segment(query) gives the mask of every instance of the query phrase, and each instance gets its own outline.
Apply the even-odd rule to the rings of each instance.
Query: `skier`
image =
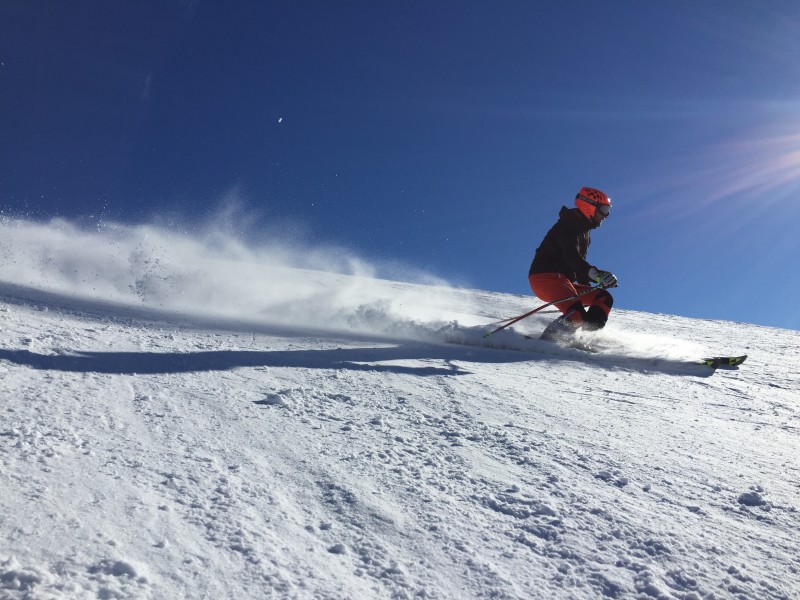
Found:
[[[551,302],[576,295],[590,288],[590,282],[597,282],[601,288],[576,298],[554,304],[563,314],[549,325],[540,338],[552,341],[567,341],[578,329],[595,330],[605,327],[614,299],[606,289],[617,286],[617,278],[611,273],[597,268],[586,261],[586,254],[591,241],[590,231],[600,226],[610,213],[611,200],[604,192],[584,186],[575,197],[575,208],[562,207],[559,214],[559,220],[548,232],[537,249],[529,271],[529,283],[534,294],[543,301]]]

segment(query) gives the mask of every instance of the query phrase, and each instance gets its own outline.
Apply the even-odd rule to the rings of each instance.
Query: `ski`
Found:
[[[543,340],[561,347],[564,348],[570,348],[591,353],[599,353],[600,351],[598,348],[586,342],[576,339],[561,341],[547,340]],[[527,340],[541,340],[541,338],[528,335],[523,335],[523,338]]]
[[[705,358],[700,361],[700,364],[714,368],[721,367],[736,367],[742,364],[747,359],[747,355],[742,355],[740,356],[720,356]]]

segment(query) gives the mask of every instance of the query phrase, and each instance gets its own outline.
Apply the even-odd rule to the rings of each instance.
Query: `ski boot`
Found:
[[[568,345],[573,339],[575,333],[580,326],[566,315],[563,315],[555,320],[544,330],[539,339]]]

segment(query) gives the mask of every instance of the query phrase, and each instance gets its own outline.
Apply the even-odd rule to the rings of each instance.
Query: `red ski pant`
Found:
[[[591,286],[574,283],[567,277],[560,273],[540,273],[529,275],[529,284],[534,294],[541,300],[545,302],[551,302],[564,298],[569,298],[591,288]],[[593,308],[592,312],[602,311],[601,319],[604,322],[610,312],[612,302],[610,294],[606,291],[600,289],[575,298],[554,304],[562,313],[566,314],[577,305]],[[584,311],[580,310],[569,315],[569,318],[580,324],[583,320]]]

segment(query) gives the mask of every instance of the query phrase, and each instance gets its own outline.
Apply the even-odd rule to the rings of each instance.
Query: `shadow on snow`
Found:
[[[675,375],[706,376],[713,374],[713,369],[689,363],[659,359],[647,359],[608,355],[584,356],[579,351],[547,353],[489,349],[469,346],[405,343],[386,347],[341,348],[318,350],[226,350],[191,352],[81,352],[74,354],[47,355],[25,350],[0,349],[0,359],[36,369],[83,373],[136,374],[165,374],[219,371],[252,367],[293,367],[317,369],[341,369],[427,376],[443,376],[466,375],[472,372],[457,363],[477,363],[504,364],[546,361],[558,363],[569,362],[582,362],[598,368],[615,368],[645,372],[657,372]],[[440,361],[439,366],[387,364],[396,361],[421,361]]]

